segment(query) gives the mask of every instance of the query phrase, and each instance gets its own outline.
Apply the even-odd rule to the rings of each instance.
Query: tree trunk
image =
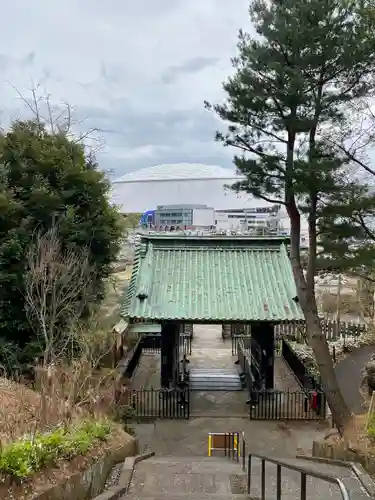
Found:
[[[307,281],[303,273],[300,256],[300,215],[293,199],[287,206],[288,213],[291,223],[291,260],[299,302],[305,317],[308,343],[312,349],[319,371],[321,377],[321,381],[336,427],[342,436],[351,419],[351,414],[344,400],[339,387],[334,369],[333,362],[325,336],[322,332],[316,302],[314,287],[314,259],[316,255],[314,236],[312,233],[313,240],[310,244],[310,250]]]
[[[303,308],[306,322],[306,329],[308,337],[308,342],[313,351],[316,363],[318,367],[321,378],[321,383],[323,387],[329,406],[331,410],[334,422],[341,435],[345,432],[344,431],[351,419],[350,411],[345,402],[340,389],[338,383],[327,341],[322,331],[316,305],[309,304],[308,307]]]
[[[322,385],[336,426],[342,436],[344,431],[351,419],[351,414],[345,402],[338,384],[332,358],[326,338],[322,331],[314,293],[308,293],[308,288],[301,267],[295,262],[293,267],[298,297],[303,312],[305,317],[307,338],[309,346],[312,348],[315,360],[318,367]]]

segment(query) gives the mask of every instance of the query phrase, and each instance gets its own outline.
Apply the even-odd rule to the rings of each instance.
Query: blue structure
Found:
[[[144,212],[140,219],[139,224],[141,226],[147,226],[154,225],[155,221],[155,214],[156,210],[148,210]]]

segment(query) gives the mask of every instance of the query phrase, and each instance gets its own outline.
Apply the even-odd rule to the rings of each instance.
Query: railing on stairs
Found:
[[[247,492],[250,497],[251,492],[252,478],[252,469],[253,459],[255,458],[261,461],[261,496],[259,500],[266,500],[266,463],[274,464],[277,468],[276,477],[276,496],[275,500],[282,500],[282,469],[288,469],[299,473],[301,478],[299,496],[299,500],[307,500],[307,477],[309,476],[337,486],[340,491],[343,500],[351,500],[348,490],[341,479],[319,472],[313,471],[305,467],[301,467],[276,459],[257,454],[249,453],[247,463]],[[246,445],[245,436],[243,431],[235,431],[237,432],[219,433],[211,432],[208,436],[208,456],[212,456],[212,451],[221,451],[227,457],[238,462],[241,460],[242,464],[242,469],[246,471]]]
[[[307,476],[322,480],[328,483],[334,484],[339,488],[343,500],[350,500],[350,496],[348,491],[341,479],[330,476],[323,473],[312,471],[299,466],[286,463],[281,460],[271,458],[256,454],[248,454],[248,481],[247,492],[249,496],[251,494],[252,474],[252,461],[254,457],[261,461],[261,495],[260,500],[266,500],[266,463],[270,463],[277,466],[276,481],[276,500],[282,500],[282,484],[281,480],[282,476],[282,468],[288,469],[300,473],[301,481],[299,495],[300,500],[306,500],[307,496]]]

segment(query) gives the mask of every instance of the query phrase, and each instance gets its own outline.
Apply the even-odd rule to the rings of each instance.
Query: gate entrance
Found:
[[[123,310],[123,317],[131,324],[143,322],[160,329],[159,381],[149,388],[139,386],[134,411],[139,416],[162,418],[187,418],[191,416],[238,416],[257,419],[292,418],[309,413],[309,394],[296,390],[288,391],[278,375],[280,357],[275,357],[275,341],[274,326],[281,322],[304,321],[303,313],[297,301],[294,279],[287,248],[289,238],[239,236],[171,234],[151,233],[141,235],[136,251],[132,276]],[[199,324],[194,327],[193,337],[184,337],[186,325]],[[229,334],[251,334],[246,336],[226,340]]]
[[[244,385],[241,380],[239,367],[235,363],[235,359],[232,355],[230,340],[223,342],[221,325],[205,325],[199,324],[193,326],[193,336],[192,353],[189,357],[189,365],[190,411],[192,417],[206,417],[215,418],[230,417],[249,418],[249,406],[245,404],[248,396]]]

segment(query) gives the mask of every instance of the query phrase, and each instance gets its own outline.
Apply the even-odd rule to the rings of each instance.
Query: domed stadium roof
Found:
[[[259,205],[259,201],[254,200],[252,196],[246,193],[236,193],[226,187],[233,184],[242,177],[237,175],[234,169],[211,165],[188,163],[179,163],[177,164],[167,164],[144,168],[134,172],[128,173],[112,182],[111,201],[120,207],[122,213],[144,212],[146,210],[154,210],[160,205],[190,205],[203,204],[216,209],[229,209],[244,208]]]
[[[233,180],[240,178],[236,173],[234,169],[229,169],[214,165],[210,165],[189,163],[179,163],[175,164],[166,164],[143,168],[137,171],[128,173],[112,182],[117,183],[124,183],[148,181],[161,181],[184,180],[224,179]]]

